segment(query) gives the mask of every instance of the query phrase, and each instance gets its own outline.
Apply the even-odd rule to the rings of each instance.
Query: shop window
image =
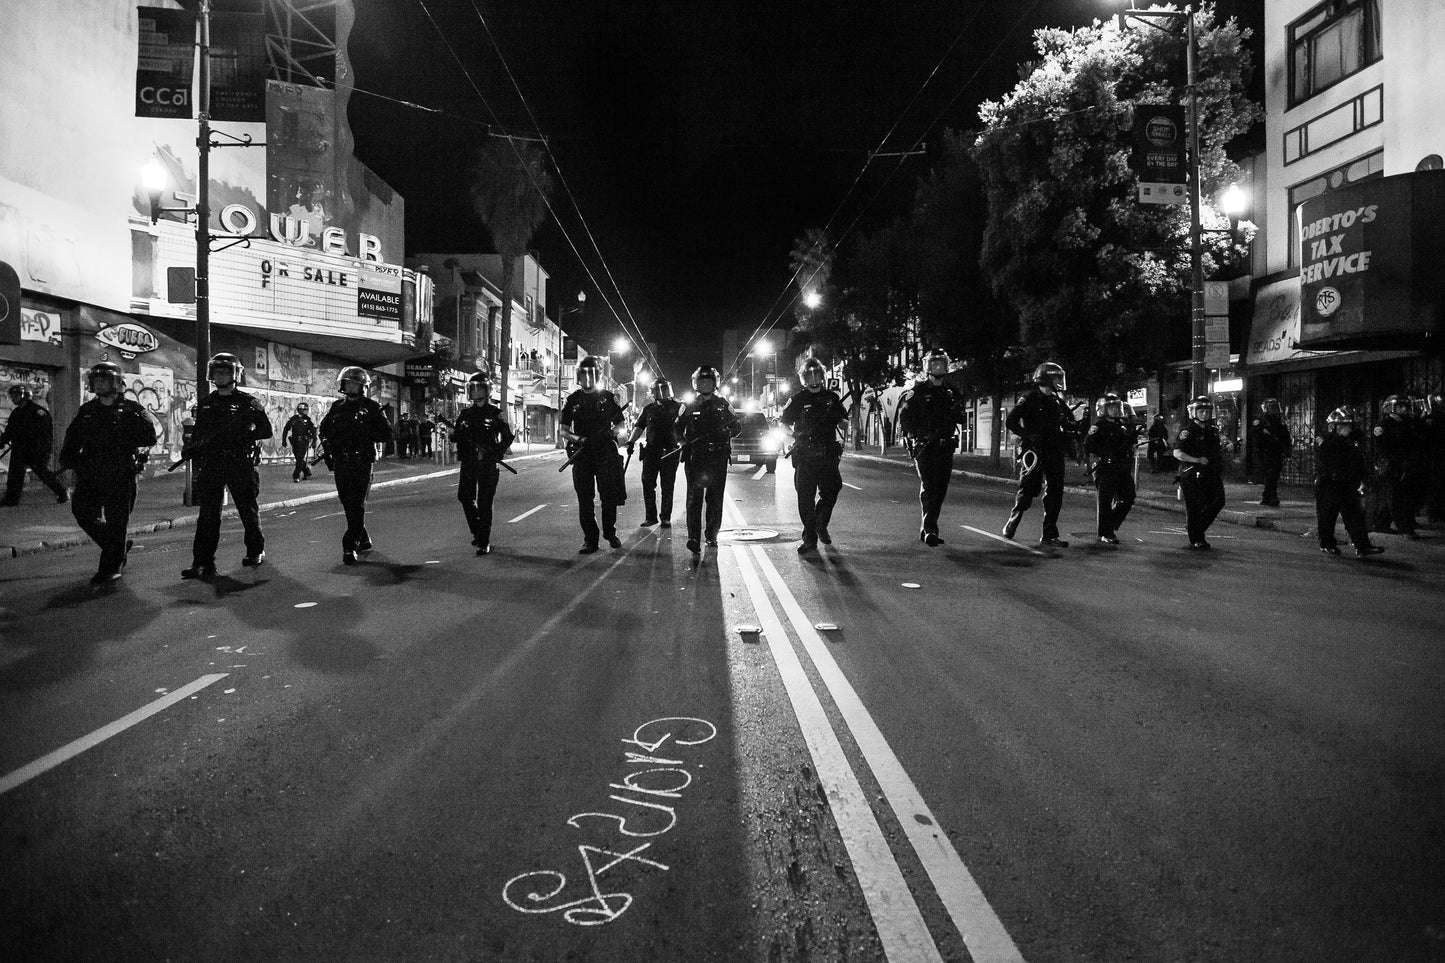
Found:
[[[1383,176],[1383,150],[1376,150],[1355,160],[1320,174],[1289,189],[1289,222],[1291,230],[1288,254],[1290,268],[1298,267],[1298,215],[1299,207],[1306,201],[1349,185]]]
[[[1381,0],[1328,0],[1289,25],[1288,32],[1290,87],[1289,105],[1293,107],[1381,59]]]

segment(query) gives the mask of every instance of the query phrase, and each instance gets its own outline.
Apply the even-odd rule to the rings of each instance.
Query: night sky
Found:
[[[627,303],[648,340],[657,340],[667,373],[679,378],[700,362],[721,363],[721,329],[751,330],[781,313],[791,242],[807,228],[828,222],[884,134],[903,116],[884,150],[905,150],[926,132],[935,147],[944,127],[976,129],[978,103],[1012,88],[1036,27],[1083,25],[1118,8],[1102,0],[811,2],[640,3],[635,0],[477,0]],[[424,11],[437,20],[504,128],[515,133],[536,133],[469,0],[361,0],[349,48],[358,87],[350,107],[357,155],[406,198],[408,251],[489,250],[489,242],[468,202],[469,167],[493,119]],[[586,289],[588,325],[580,334],[597,340],[622,331],[555,223],[547,224],[533,243],[552,279],[553,314]],[[861,230],[902,212],[927,159],[874,160],[835,222],[834,235],[861,213]],[[560,183],[553,206],[610,298],[615,296]],[[1262,22],[1262,0],[1241,0],[1220,6],[1244,19]],[[439,109],[445,117],[390,103],[364,90]],[[961,34],[931,83],[904,114],[924,80]]]

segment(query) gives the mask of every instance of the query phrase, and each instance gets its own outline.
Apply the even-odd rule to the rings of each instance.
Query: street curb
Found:
[[[1277,531],[1288,534],[1305,535],[1313,531],[1312,526],[1305,522],[1277,519],[1271,516],[1241,510],[1223,509],[1217,517],[1217,521],[1239,526]],[[1135,505],[1176,514],[1185,514],[1182,502],[1151,496],[1136,497]],[[1012,488],[1018,483],[1012,477],[995,475],[954,468],[952,474],[958,477],[987,482],[1001,487]],[[847,452],[850,457],[898,467],[912,471],[910,464],[886,457],[857,452]],[[1073,485],[1066,485],[1064,489],[1067,494],[1082,495],[1092,498],[1095,494],[1094,489]]]
[[[82,546],[91,541],[82,532],[39,541],[8,546],[0,545],[0,564],[9,559]],[[174,518],[130,527],[127,531],[128,536],[146,535],[172,529],[190,527],[196,523],[199,515],[192,513]],[[335,499],[338,493],[329,491],[258,505],[258,511],[264,512]],[[371,489],[409,484],[458,474],[459,466],[435,472],[374,482]],[[512,463],[543,458],[555,453],[556,449],[543,452],[518,456],[507,459]],[[223,510],[222,519],[236,518],[235,508]]]

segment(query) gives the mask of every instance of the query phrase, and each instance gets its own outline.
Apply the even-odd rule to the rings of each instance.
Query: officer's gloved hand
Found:
[[[193,446],[183,445],[180,452],[182,460],[193,458],[195,452]]]
[[[635,444],[629,443],[626,447],[626,451],[629,457],[633,456],[635,448]]]

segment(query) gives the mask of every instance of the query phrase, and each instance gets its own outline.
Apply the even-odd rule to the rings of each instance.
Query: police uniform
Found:
[[[1260,505],[1276,507],[1280,505],[1277,488],[1285,460],[1292,448],[1292,439],[1287,426],[1279,415],[1267,412],[1251,422],[1263,480],[1263,488]]]
[[[633,431],[642,433],[642,486],[647,524],[660,520],[665,525],[670,525],[676,473],[680,460],[676,426],[683,407],[677,400],[670,399],[663,401],[654,401],[643,407]],[[659,480],[661,487],[660,516],[657,494]]]
[[[1351,542],[1358,552],[1369,551],[1370,543],[1362,496],[1360,490],[1367,478],[1368,470],[1366,455],[1355,439],[1331,432],[1316,438],[1316,469],[1315,492],[1319,544],[1323,550],[1337,552],[1336,519],[1342,519]]]
[[[1058,518],[1062,507],[1064,478],[1069,441],[1075,426],[1074,415],[1062,398],[1055,394],[1049,394],[1036,387],[1029,390],[1007,416],[1006,425],[1009,431],[1020,437],[1023,455],[1019,485],[1014,506],[1004,528],[1004,534],[1012,539],[1025,512],[1042,489],[1044,514],[1041,538],[1046,541],[1059,539]]]
[[[326,464],[332,471],[339,500],[345,512],[347,527],[342,539],[343,561],[353,564],[355,552],[368,550],[373,546],[365,525],[365,504],[372,478],[372,467],[376,457],[376,445],[386,443],[391,437],[391,427],[380,404],[362,394],[344,396],[332,404],[323,419],[319,429],[320,441]]]
[[[182,453],[192,455],[194,468],[193,491],[199,513],[193,544],[193,562],[196,567],[213,567],[216,549],[219,543],[223,494],[228,489],[244,529],[244,538],[247,560],[259,559],[264,553],[264,540],[259,521],[259,474],[256,468],[255,447],[258,442],[272,437],[273,430],[261,402],[247,391],[237,388],[226,394],[213,390],[198,404],[192,444]]]
[[[683,409],[676,426],[680,443],[686,445],[682,454],[685,463],[687,536],[689,548],[696,551],[701,537],[714,546],[722,522],[724,494],[731,453],[731,439],[741,431],[741,425],[728,400],[720,394],[700,394]]]
[[[1168,452],[1169,431],[1162,415],[1156,415],[1148,430],[1148,444],[1147,455],[1152,471],[1157,472],[1163,470]]]
[[[794,465],[794,481],[803,533],[803,545],[808,546],[820,540],[827,544],[831,542],[827,529],[839,494],[843,486],[839,466],[844,448],[837,435],[837,428],[848,416],[838,394],[826,387],[815,391],[805,389],[795,394],[780,416],[780,422],[793,432],[794,441],[790,455]]]
[[[1225,493],[1223,481],[1223,451],[1219,430],[1213,425],[1191,419],[1181,428],[1175,449],[1191,457],[1206,457],[1209,463],[1205,465],[1182,463],[1179,474],[1186,510],[1186,530],[1191,545],[1207,545],[1205,533],[1225,505]]]
[[[514,433],[497,407],[489,403],[468,407],[458,416],[452,436],[457,444],[460,465],[458,495],[475,546],[481,549],[489,547],[493,515],[493,503],[500,475],[499,461],[503,460],[514,439]]]
[[[1394,531],[1409,536],[1417,534],[1415,516],[1418,505],[1416,500],[1417,480],[1423,437],[1414,419],[1393,414],[1384,418],[1373,430],[1374,442],[1377,455],[1377,477],[1386,501],[1389,522]]]
[[[1097,533],[1101,538],[1113,540],[1135,501],[1134,461],[1138,437],[1138,426],[1124,423],[1114,418],[1100,418],[1087,432],[1084,442],[1084,450],[1095,457],[1094,477],[1097,501]]]
[[[282,435],[292,451],[295,462],[293,470],[293,481],[298,481],[304,478],[309,479],[312,473],[307,460],[308,451],[317,439],[317,428],[308,415],[298,412],[289,418],[283,429]]]
[[[76,472],[77,483],[71,502],[72,513],[78,524],[101,549],[99,576],[116,574],[125,566],[128,522],[137,494],[137,450],[153,446],[156,442],[155,425],[144,408],[137,402],[118,396],[110,406],[97,398],[83,404],[67,430],[58,461],[60,467]]]
[[[58,503],[64,503],[68,497],[66,490],[49,467],[53,446],[53,425],[50,411],[32,399],[28,398],[12,409],[0,438],[0,449],[11,445],[6,489],[1,505],[18,505],[22,491],[27,468],[55,494]]]
[[[939,516],[951,479],[954,453],[957,447],[957,426],[964,418],[963,397],[953,385],[925,380],[904,392],[899,401],[898,421],[920,480],[921,529],[919,538],[925,541],[930,534],[939,542]]]
[[[584,550],[595,550],[599,543],[599,530],[593,495],[601,501],[601,535],[611,543],[618,543],[616,532],[617,508],[626,501],[622,474],[623,464],[613,432],[624,419],[623,410],[609,391],[577,389],[565,401],[559,422],[581,438],[567,446],[568,455],[577,455],[572,464],[574,489],[578,499],[579,523],[584,536]]]

